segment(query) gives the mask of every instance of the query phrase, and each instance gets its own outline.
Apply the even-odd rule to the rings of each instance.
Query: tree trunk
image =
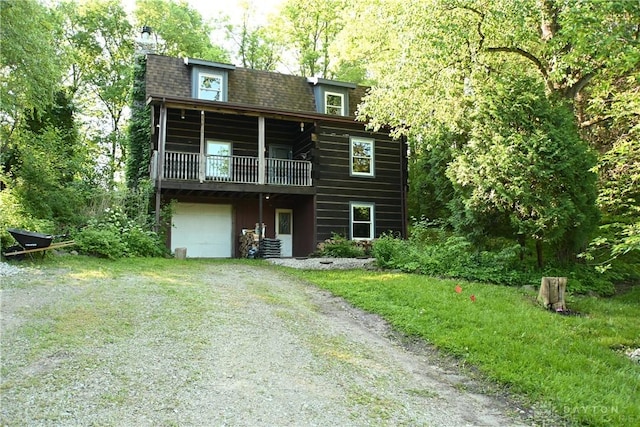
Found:
[[[542,269],[544,267],[543,252],[543,243],[542,239],[536,239],[536,246],[537,264],[538,268]]]
[[[520,246],[520,249],[519,258],[521,262],[524,261],[526,248],[526,236],[523,234],[518,234],[517,236],[517,240]]]

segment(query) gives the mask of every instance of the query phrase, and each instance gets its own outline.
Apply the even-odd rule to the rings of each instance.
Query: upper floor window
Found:
[[[198,98],[201,99],[215,101],[223,101],[223,75],[216,73],[208,73],[200,72],[198,78]]]
[[[351,175],[358,176],[374,176],[374,140],[366,138],[351,138],[350,143],[350,169]]]
[[[332,92],[325,92],[325,113],[335,115],[345,115],[344,100],[344,94]]]

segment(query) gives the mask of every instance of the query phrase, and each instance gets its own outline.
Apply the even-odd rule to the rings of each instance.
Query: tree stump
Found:
[[[567,277],[543,277],[542,279],[538,297],[538,301],[545,306],[544,307],[554,311],[566,311],[565,294],[567,281]]]
[[[186,259],[187,249],[188,248],[181,247],[177,247],[179,248],[175,248],[175,258],[178,259]]]

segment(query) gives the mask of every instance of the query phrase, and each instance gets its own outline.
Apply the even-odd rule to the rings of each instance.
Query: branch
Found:
[[[542,62],[534,55],[520,48],[514,47],[488,47],[485,51],[492,52],[496,52],[513,53],[523,57],[534,63],[536,67],[542,75],[549,90],[555,90],[551,81],[550,81],[548,73]]]
[[[579,125],[580,128],[586,128],[591,126],[608,120],[611,119],[611,116],[597,116],[593,118],[592,119],[581,122]]]
[[[594,71],[586,74],[579,79],[576,83],[571,86],[566,90],[565,95],[567,98],[571,99],[575,98],[580,91],[585,87],[596,74],[599,69],[604,67],[599,67]]]
[[[546,69],[538,58],[532,54],[520,48],[514,47],[488,47],[486,50],[489,52],[499,52],[514,53],[519,55],[533,62],[546,80],[548,79],[548,74]]]

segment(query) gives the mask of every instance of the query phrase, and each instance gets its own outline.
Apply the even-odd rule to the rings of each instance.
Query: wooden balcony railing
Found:
[[[262,182],[266,184],[292,186],[311,186],[311,162],[298,160],[272,159],[266,159],[264,180],[259,180],[260,169],[258,157],[209,155],[202,156],[198,153],[190,153],[167,151],[164,156],[162,180],[204,181],[255,184]],[[153,153],[151,166],[152,176],[157,176],[157,152]]]

